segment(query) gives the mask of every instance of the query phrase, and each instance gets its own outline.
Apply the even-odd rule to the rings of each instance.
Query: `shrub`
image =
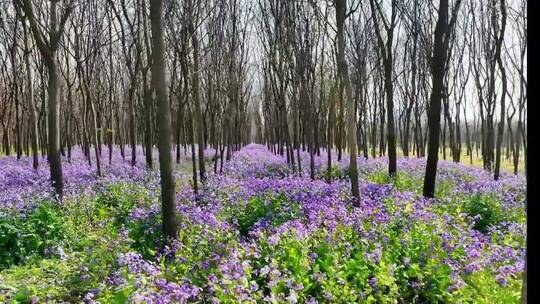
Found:
[[[94,203],[94,212],[98,219],[107,218],[113,216],[115,224],[119,226],[126,223],[127,217],[134,207],[137,204],[148,199],[148,195],[143,188],[134,184],[119,183],[115,183],[106,186],[95,198]]]
[[[250,198],[245,206],[236,211],[237,212],[236,216],[238,224],[238,229],[241,235],[246,236],[253,225],[263,219],[269,222],[273,226],[277,226],[292,219],[297,218],[300,213],[300,205],[296,202],[289,201],[284,193],[280,194],[276,195],[269,194],[267,198],[257,196]]]
[[[348,174],[349,173],[345,171],[335,165],[330,168],[330,170],[326,167],[322,169],[321,170],[319,174],[319,178],[326,180],[330,179],[331,180],[337,180],[347,178]]]
[[[59,208],[51,203],[44,202],[39,204],[23,218],[15,216],[6,216],[0,218],[0,252],[0,268],[16,264],[20,264],[36,256],[44,256],[47,250],[52,249],[60,245],[62,240],[66,239],[66,225]]]
[[[476,193],[466,198],[463,202],[463,209],[467,214],[475,219],[474,229],[483,233],[487,232],[489,227],[497,224],[501,222],[504,217],[501,210],[500,205],[496,198],[492,195],[486,194]]]
[[[132,239],[131,247],[141,254],[145,258],[151,258],[155,256],[156,252],[155,250],[161,246],[163,242],[160,217],[157,215],[152,215],[142,219],[130,222],[127,225],[130,239]]]

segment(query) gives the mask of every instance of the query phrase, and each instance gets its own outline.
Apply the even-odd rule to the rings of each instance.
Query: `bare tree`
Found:
[[[359,205],[359,198],[360,198],[358,177],[357,156],[357,147],[356,124],[354,106],[352,98],[352,88],[350,82],[347,63],[345,59],[345,48],[344,25],[346,17],[346,8],[347,10],[346,0],[336,0],[335,3],[336,11],[337,33],[337,54],[338,72],[340,80],[340,91],[344,95],[341,95],[347,106],[347,124],[348,140],[350,156],[349,175],[351,182],[351,186],[352,194],[355,199],[355,205]]]
[[[48,159],[50,164],[51,180],[58,196],[62,199],[63,191],[62,164],[59,150],[60,146],[59,124],[58,117],[59,108],[58,99],[59,95],[58,88],[58,64],[56,55],[61,37],[64,31],[64,27],[73,8],[73,0],[68,3],[64,12],[60,19],[58,19],[57,12],[57,8],[58,0],[51,0],[49,7],[49,39],[45,38],[45,35],[39,26],[38,21],[34,13],[33,5],[30,0],[15,0],[18,5],[23,9],[29,21],[34,38],[48,69],[48,122],[49,126],[48,143]]]
[[[435,181],[436,177],[439,147],[441,104],[443,95],[446,90],[444,81],[447,68],[447,57],[451,31],[456,21],[461,0],[456,0],[450,21],[448,21],[448,0],[441,0],[439,6],[437,23],[435,28],[433,52],[432,60],[433,86],[429,107],[428,122],[429,133],[428,144],[428,153],[423,190],[423,195],[430,198],[434,197],[435,191]]]
[[[500,175],[501,149],[503,139],[505,122],[506,117],[506,104],[505,104],[507,92],[507,79],[506,72],[501,56],[501,50],[504,38],[505,29],[506,29],[507,14],[505,0],[501,0],[500,4],[501,20],[500,34],[498,36],[496,44],[495,59],[497,63],[501,73],[502,79],[502,88],[500,106],[500,118],[498,127],[498,131],[496,147],[495,165],[494,172],[494,179],[498,180]]]
[[[372,13],[372,18],[378,43],[378,49],[381,55],[383,63],[384,71],[385,84],[384,84],[386,99],[387,127],[388,157],[389,165],[388,170],[391,177],[396,175],[397,168],[396,135],[396,131],[394,117],[394,90],[393,85],[394,81],[392,72],[393,68],[393,43],[394,31],[397,24],[397,0],[392,0],[391,7],[391,17],[388,22],[385,17],[379,3],[374,0],[370,0],[370,5]],[[386,42],[383,40],[379,23],[379,14],[385,30],[386,36]]]

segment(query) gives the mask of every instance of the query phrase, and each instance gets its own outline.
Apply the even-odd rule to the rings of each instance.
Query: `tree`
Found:
[[[500,174],[501,149],[504,132],[505,121],[506,117],[506,112],[505,101],[507,93],[507,80],[506,71],[502,61],[501,54],[501,50],[503,42],[506,25],[507,16],[505,0],[501,0],[500,4],[501,16],[502,20],[501,21],[500,33],[497,39],[496,46],[495,58],[499,68],[501,72],[502,80],[502,87],[500,109],[500,118],[498,128],[498,132],[496,146],[495,166],[494,171],[494,179],[498,181]]]
[[[206,173],[204,159],[204,150],[205,146],[204,141],[204,127],[203,116],[201,107],[199,72],[200,74],[199,63],[199,42],[196,28],[194,24],[194,17],[195,19],[193,0],[187,0],[187,22],[186,26],[190,37],[191,37],[193,57],[193,69],[194,73],[192,79],[192,88],[194,111],[196,116],[197,128],[198,160],[200,179],[201,183],[205,183],[206,179]]]
[[[439,6],[437,23],[435,28],[432,61],[432,81],[433,85],[428,112],[428,126],[429,130],[428,141],[428,153],[423,190],[423,195],[430,198],[434,198],[439,146],[441,105],[444,92],[446,92],[444,80],[447,68],[447,55],[451,30],[456,20],[458,11],[461,1],[457,0],[453,9],[453,14],[451,19],[448,23],[448,0],[441,0]]]
[[[349,176],[351,181],[351,186],[352,194],[355,199],[355,205],[359,205],[360,201],[357,160],[357,145],[356,126],[355,111],[352,96],[352,88],[350,82],[347,63],[345,59],[345,48],[344,25],[346,17],[346,0],[335,0],[337,28],[337,56],[338,72],[340,83],[340,91],[342,99],[346,102],[347,108],[347,125],[348,141],[350,156]]]
[[[33,165],[34,170],[37,170],[39,166],[38,143],[38,122],[35,103],[34,99],[32,77],[32,68],[30,63],[30,59],[31,51],[29,43],[29,29],[28,29],[25,21],[23,19],[24,46],[24,60],[26,69],[27,87],[26,97],[28,101],[28,103],[30,114],[30,122],[31,128],[30,132],[32,153]],[[19,6],[16,6],[16,9],[19,10]]]
[[[18,5],[23,9],[29,21],[31,30],[35,41],[48,69],[48,123],[49,127],[48,131],[48,155],[52,184],[55,189],[57,195],[61,200],[63,193],[63,187],[62,168],[60,152],[60,138],[58,114],[59,110],[58,98],[59,96],[59,89],[58,64],[56,55],[59,45],[60,39],[64,31],[64,27],[73,8],[73,4],[74,0],[70,0],[59,22],[57,15],[57,5],[60,0],[51,0],[49,7],[49,38],[47,39],[38,24],[34,11],[33,6],[30,0],[15,0]]]
[[[372,13],[372,18],[378,43],[378,50],[380,51],[383,63],[385,81],[384,85],[386,98],[387,128],[387,135],[389,171],[389,176],[393,177],[396,175],[397,165],[396,138],[396,131],[394,117],[394,103],[393,99],[394,91],[393,85],[394,81],[392,72],[393,68],[393,42],[394,30],[396,26],[397,12],[397,0],[392,0],[391,7],[391,18],[389,23],[385,18],[379,4],[374,1],[376,0],[370,0],[370,4]],[[379,19],[378,15],[381,15],[381,20],[385,29],[387,39],[384,43],[378,21]]]
[[[152,35],[152,55],[153,59],[152,64],[152,87],[155,91],[156,98],[158,109],[156,118],[158,127],[158,142],[161,185],[162,213],[162,227],[164,235],[171,238],[177,238],[177,230],[175,200],[175,179],[172,171],[173,165],[171,151],[171,137],[172,133],[170,108],[165,75],[165,49],[163,23],[163,0],[150,0],[150,19]]]

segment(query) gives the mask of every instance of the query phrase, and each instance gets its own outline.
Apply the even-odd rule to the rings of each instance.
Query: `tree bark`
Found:
[[[359,207],[360,202],[360,198],[358,177],[357,156],[357,150],[356,127],[354,105],[352,98],[352,89],[349,77],[348,66],[345,57],[345,47],[344,26],[346,15],[346,0],[336,0],[335,5],[336,9],[337,31],[337,51],[338,73],[340,77],[340,86],[344,95],[342,95],[342,100],[346,102],[347,108],[347,125],[348,141],[350,156],[349,176],[351,181],[351,186],[352,194],[355,199],[354,204]]]
[[[429,130],[428,145],[428,153],[423,190],[423,196],[433,198],[435,191],[435,183],[437,168],[439,144],[440,123],[442,94],[444,90],[444,78],[445,72],[446,52],[443,40],[448,30],[447,17],[448,19],[448,0],[440,0],[438,14],[438,19],[435,30],[432,62],[433,76],[433,85],[428,113],[428,126]]]
[[[162,212],[162,225],[164,235],[171,238],[177,238],[177,228],[175,198],[175,179],[173,173],[173,168],[171,150],[171,118],[170,107],[165,76],[165,47],[163,29],[163,0],[150,0],[150,17],[152,36],[152,55],[153,59],[152,66],[152,86],[155,91],[158,108],[156,119],[158,127],[158,140],[161,186]]]
[[[30,56],[31,52],[29,48],[29,39],[27,31],[26,24],[23,28],[24,36],[24,43],[25,47],[24,54],[24,58],[26,70],[27,82],[27,95],[30,114],[30,131],[31,143],[33,166],[34,170],[37,170],[39,166],[38,137],[38,123],[37,112],[35,104],[33,95],[32,74],[32,68],[30,64]]]
[[[496,152],[494,174],[494,180],[498,180],[500,175],[501,149],[503,139],[504,131],[504,125],[506,112],[505,101],[506,96],[507,92],[507,80],[506,71],[503,64],[501,57],[501,49],[505,31],[506,25],[506,17],[507,17],[505,0],[501,0],[500,6],[502,22],[500,32],[497,43],[496,47],[496,51],[495,55],[497,63],[501,72],[502,80],[501,105],[500,106],[500,119],[498,127],[498,131],[496,147]]]

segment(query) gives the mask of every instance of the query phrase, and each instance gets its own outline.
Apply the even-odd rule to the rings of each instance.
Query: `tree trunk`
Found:
[[[152,151],[153,147],[152,128],[152,115],[153,105],[152,89],[147,86],[146,77],[142,77],[144,78],[143,83],[144,89],[143,97],[145,108],[145,141],[146,153],[145,157],[146,165],[148,169],[153,169],[153,155]]]
[[[131,165],[134,166],[136,165],[136,155],[137,137],[136,124],[135,119],[136,121],[135,109],[136,105],[135,98],[135,81],[133,78],[131,86],[133,86],[129,90],[128,97],[129,107],[130,105],[129,112],[129,118],[130,128],[129,136],[130,134],[131,154]],[[133,77],[134,78],[137,76]]]
[[[87,91],[87,102],[89,103],[90,113],[92,117],[93,141],[96,159],[96,163],[97,171],[98,176],[101,176],[101,167],[100,156],[98,136],[97,117],[93,101],[92,101],[90,93],[88,86],[88,82],[85,81],[85,87]]]
[[[428,126],[429,130],[428,145],[428,153],[423,190],[423,196],[433,198],[435,193],[435,182],[437,170],[439,143],[441,104],[442,94],[444,90],[444,82],[446,55],[445,45],[443,41],[448,29],[447,19],[448,15],[448,0],[440,0],[438,14],[438,19],[435,30],[434,39],[434,44],[432,61],[433,77],[433,85],[428,113]]]
[[[24,30],[24,46],[25,44],[24,59],[26,68],[27,84],[27,95],[30,114],[30,132],[32,153],[33,165],[34,170],[37,170],[39,165],[38,144],[38,121],[35,104],[33,96],[32,73],[32,68],[30,64],[30,58],[29,39],[26,27],[25,25]]]
[[[189,118],[189,135],[191,143],[191,154],[192,162],[193,184],[193,190],[195,195],[197,196],[198,194],[198,187],[197,166],[197,157],[195,148],[194,127],[193,116],[193,112],[191,112],[191,114]]]
[[[334,88],[333,88],[330,95],[329,102],[328,120],[327,131],[327,171],[328,169],[327,176],[327,182],[330,183],[331,181],[332,159],[331,152],[332,152],[333,144],[333,115],[334,117],[335,92]]]
[[[356,127],[354,105],[352,98],[352,90],[350,82],[347,63],[345,59],[345,47],[344,26],[346,15],[346,0],[336,0],[335,5],[336,9],[337,31],[337,49],[338,75],[340,75],[340,92],[345,93],[342,96],[342,101],[345,101],[347,106],[347,124],[348,142],[350,153],[350,158],[349,175],[351,182],[351,186],[352,194],[355,199],[354,204],[359,207],[360,202],[360,198],[358,177],[357,156]]]
[[[63,186],[62,167],[59,147],[60,149],[59,136],[60,138],[58,115],[59,110],[58,97],[58,73],[56,55],[47,65],[49,78],[48,83],[48,124],[49,128],[48,137],[48,157],[50,165],[50,170],[52,183],[57,195],[62,199],[63,193]]]
[[[156,116],[158,128],[158,137],[159,159],[161,183],[162,213],[162,225],[164,235],[171,238],[177,238],[177,229],[175,199],[175,179],[173,173],[173,168],[171,150],[171,116],[165,76],[165,47],[163,29],[163,0],[150,0],[150,17],[152,36],[152,55],[153,59],[152,66],[152,86],[155,91],[158,111]]]
[[[506,73],[501,57],[501,48],[504,37],[505,30],[506,24],[506,7],[505,0],[501,0],[500,7],[501,11],[502,23],[500,31],[500,35],[498,38],[495,55],[497,63],[501,72],[502,80],[501,104],[500,109],[500,119],[498,127],[498,131],[496,147],[496,152],[494,174],[494,179],[498,181],[500,174],[501,150],[504,132],[504,124],[506,112],[505,111],[505,100],[507,92],[507,82]]]
[[[188,25],[192,40],[193,54],[193,63],[194,67],[193,72],[193,95],[195,116],[197,121],[197,133],[198,153],[199,165],[200,179],[203,184],[205,183],[206,179],[204,152],[204,126],[200,100],[199,87],[199,47],[198,36],[195,29],[191,23]]]

